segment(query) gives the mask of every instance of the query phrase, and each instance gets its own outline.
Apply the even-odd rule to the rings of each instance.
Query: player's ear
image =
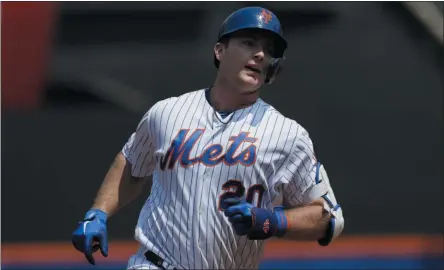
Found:
[[[223,57],[225,50],[226,47],[224,43],[219,42],[215,44],[214,49],[214,54],[217,60],[220,61]]]

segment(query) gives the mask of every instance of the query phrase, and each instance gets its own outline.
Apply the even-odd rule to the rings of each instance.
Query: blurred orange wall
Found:
[[[370,235],[368,236],[342,236],[336,240],[328,247],[323,247],[311,242],[301,242],[282,240],[269,240],[265,247],[264,260],[289,259],[312,259],[382,257],[390,258],[405,257],[420,257],[424,258],[443,255],[443,237],[439,235]],[[85,259],[83,255],[74,249],[70,242],[54,242],[40,243],[2,243],[2,264],[11,265],[23,263],[45,264],[84,263]],[[133,254],[138,250],[138,244],[134,241],[111,241],[109,245],[110,253],[109,259],[96,256],[99,263],[107,262],[124,262]]]
[[[21,108],[32,109],[39,106],[41,95],[43,88],[51,49],[55,15],[56,15],[56,3],[50,2],[1,2],[1,9],[1,80],[2,102],[3,108]]]

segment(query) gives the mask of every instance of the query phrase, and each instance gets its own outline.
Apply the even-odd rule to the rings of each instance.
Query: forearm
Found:
[[[108,171],[100,188],[94,201],[92,208],[100,209],[110,216],[114,214],[120,209],[135,199],[140,194],[142,189],[146,182],[146,180],[142,178],[136,178],[131,175],[131,164],[128,163],[122,153],[119,153]]]
[[[309,205],[297,208],[285,210],[285,215],[287,219],[287,229],[284,237],[288,239],[295,240],[300,240],[315,241],[320,239],[324,237],[327,230],[328,225],[330,218],[330,214],[324,210],[323,204],[323,200],[321,199],[316,201]]]

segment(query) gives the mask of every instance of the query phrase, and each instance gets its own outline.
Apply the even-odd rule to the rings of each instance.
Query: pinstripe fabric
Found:
[[[306,130],[293,120],[286,118],[271,106],[260,99],[254,105],[237,111],[222,119],[213,109],[205,98],[205,90],[199,90],[158,102],[146,113],[140,122],[135,133],[129,139],[121,151],[132,165],[132,174],[139,177],[153,175],[152,192],[141,210],[135,231],[135,238],[140,244],[140,250],[131,257],[128,263],[128,269],[157,269],[142,256],[147,249],[151,250],[160,256],[169,264],[179,269],[254,269],[258,267],[264,246],[264,241],[252,241],[236,235],[219,207],[220,198],[226,193],[242,189],[258,206],[270,209],[285,202],[295,207],[301,203],[304,191],[314,184],[313,168],[315,163],[312,143]]]

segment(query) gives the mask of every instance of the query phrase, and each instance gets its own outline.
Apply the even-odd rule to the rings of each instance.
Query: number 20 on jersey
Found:
[[[228,207],[222,202],[228,198],[242,198],[245,194],[245,188],[241,181],[232,179],[222,184],[222,189],[224,192],[219,196],[219,200],[218,207],[219,211],[224,211]],[[263,194],[265,189],[261,184],[256,184],[249,187],[246,194],[246,201],[255,206],[260,207],[262,202]]]

